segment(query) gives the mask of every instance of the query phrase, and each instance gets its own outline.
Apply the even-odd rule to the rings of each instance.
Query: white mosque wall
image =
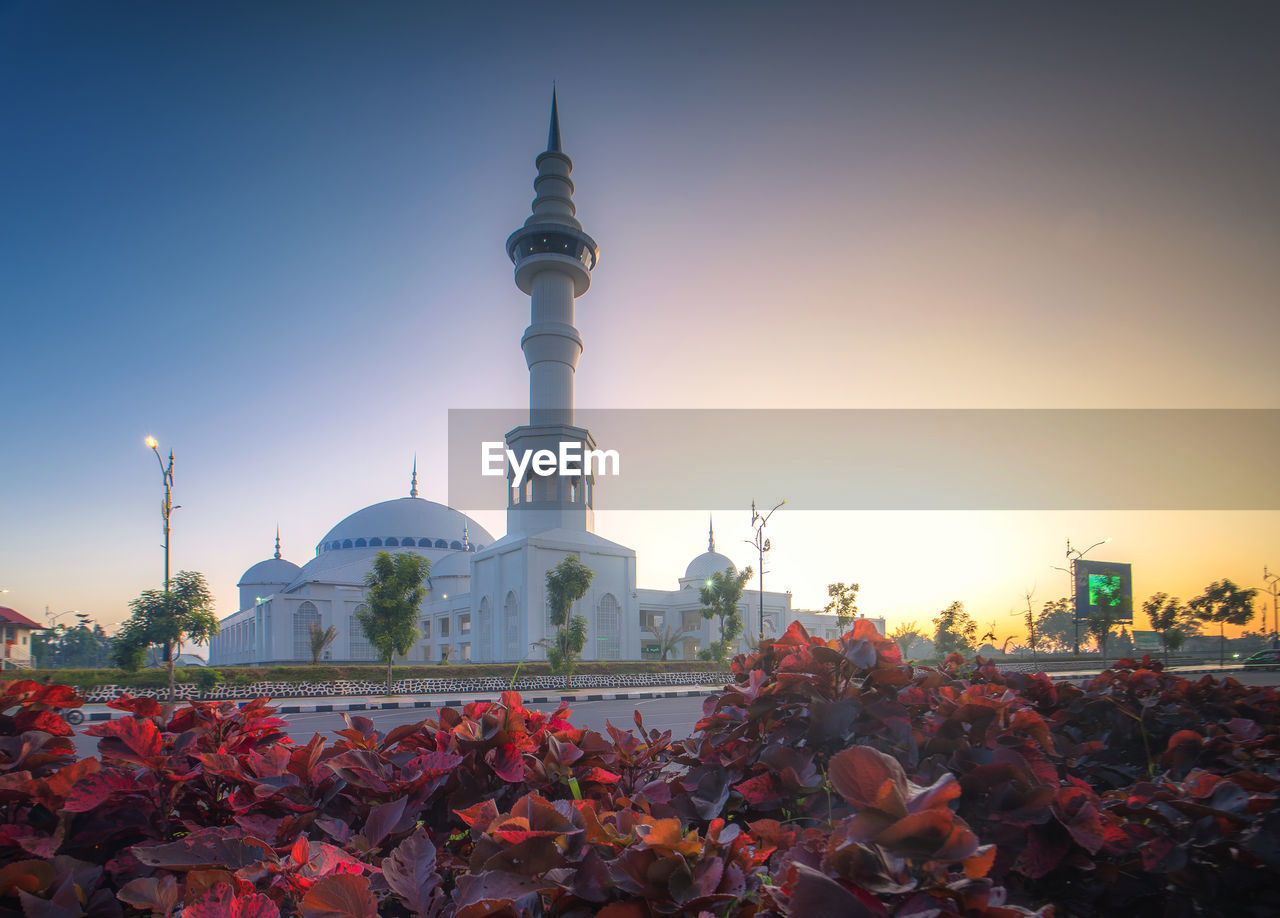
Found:
[[[638,659],[640,638],[635,585],[635,552],[587,533],[558,530],[548,533],[504,539],[474,557],[472,571],[472,602],[478,610],[485,610],[484,628],[478,613],[476,632],[488,634],[488,643],[481,639],[482,656],[473,652],[472,659],[482,661],[546,660],[545,648],[540,642],[549,640],[555,631],[548,621],[545,575],[572,553],[595,572],[587,594],[575,603],[570,614],[584,616],[589,624],[582,660]]]

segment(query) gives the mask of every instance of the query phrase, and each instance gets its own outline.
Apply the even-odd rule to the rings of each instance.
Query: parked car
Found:
[[[1251,655],[1243,661],[1243,666],[1250,668],[1275,669],[1280,668],[1280,649],[1264,649]]]

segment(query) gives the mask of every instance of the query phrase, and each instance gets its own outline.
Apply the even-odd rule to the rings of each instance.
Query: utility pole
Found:
[[[785,499],[772,508],[768,513],[761,515],[757,510],[755,501],[752,502],[752,519],[751,524],[755,530],[755,540],[746,540],[757,549],[759,561],[759,641],[764,641],[764,592],[763,588],[764,564],[764,554],[771,549],[771,541],[763,536],[764,529],[774,512],[786,503]]]
[[[156,456],[161,469],[165,493],[161,508],[163,525],[164,543],[164,576],[165,592],[169,592],[170,584],[170,542],[171,526],[170,521],[172,510],[181,508],[172,504],[172,492],[174,484],[174,452],[170,450],[167,468],[158,448],[158,441],[153,437],[148,436],[145,440],[146,445],[152,449]]]
[[[1074,632],[1074,653],[1078,656],[1080,652],[1079,631],[1079,619],[1078,596],[1076,573],[1077,562],[1083,558],[1092,549],[1112,541],[1111,536],[1095,543],[1082,551],[1072,547],[1069,538],[1066,544],[1066,557],[1070,560],[1071,592]]]
[[[1269,571],[1268,567],[1264,565],[1264,580],[1267,589],[1273,597],[1273,631],[1271,644],[1274,649],[1280,647],[1280,575]]]

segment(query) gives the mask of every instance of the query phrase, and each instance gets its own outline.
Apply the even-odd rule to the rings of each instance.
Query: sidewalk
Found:
[[[331,698],[275,698],[271,702],[279,714],[350,712],[387,710],[457,708],[475,701],[497,701],[497,694],[401,695],[390,698],[382,695],[338,696]],[[575,690],[562,693],[537,692],[522,695],[525,704],[550,704],[624,700],[648,700],[662,698],[707,696],[719,693],[720,687],[683,687],[666,689]],[[104,704],[85,704],[82,709],[86,716],[86,722],[101,721],[127,716],[127,712],[109,708]],[[229,699],[241,702],[249,699]]]

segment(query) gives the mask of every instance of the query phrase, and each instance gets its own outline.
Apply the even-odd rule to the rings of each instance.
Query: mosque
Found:
[[[532,474],[519,484],[508,471],[507,534],[498,539],[460,511],[419,497],[415,464],[409,495],[364,507],[339,522],[316,545],[315,556],[300,567],[282,557],[278,531],[274,556],[251,566],[239,580],[239,611],[223,619],[209,650],[210,665],[259,665],[311,661],[311,625],[338,632],[322,659],[333,663],[373,661],[377,656],[355,620],[366,573],[378,551],[412,551],[431,560],[426,596],[420,606],[419,643],[400,662],[509,662],[546,659],[541,642],[552,635],[545,594],[545,573],[572,553],[595,572],[589,591],[572,609],[590,623],[582,660],[660,659],[694,659],[718,637],[717,623],[702,618],[699,589],[714,571],[738,571],[731,559],[715,550],[714,533],[709,526],[707,551],[691,560],[675,589],[637,589],[635,551],[594,533],[595,479],[588,469],[579,478]],[[575,300],[588,290],[599,249],[576,218],[570,158],[563,152],[554,93],[547,149],[538,156],[531,216],[505,241],[518,288],[531,298],[531,321],[520,342],[530,373],[530,422],[506,433],[506,446],[518,455],[568,442],[595,449],[589,430],[573,425],[573,378],[584,345],[574,323]],[[792,610],[790,592],[763,593],[764,634],[778,635],[796,619],[813,634],[832,638],[840,632],[832,615]],[[761,630],[760,593],[746,590],[739,606],[747,635]],[[745,634],[737,650],[746,650]]]

